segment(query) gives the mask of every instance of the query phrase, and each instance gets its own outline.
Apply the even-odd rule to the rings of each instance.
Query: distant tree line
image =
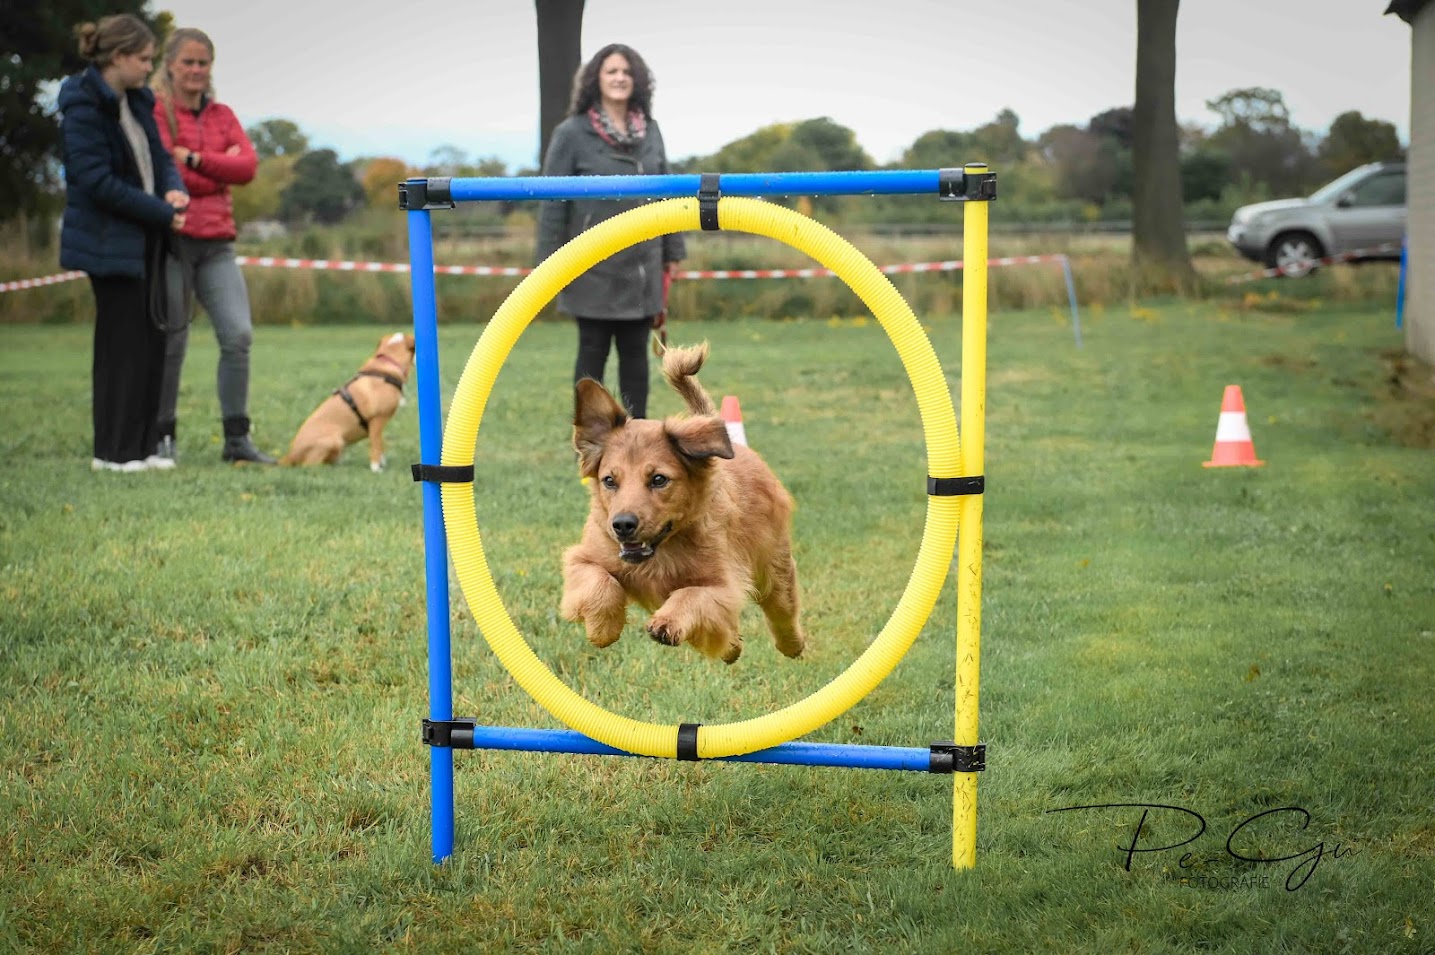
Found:
[[[1180,182],[1189,220],[1222,220],[1237,205],[1274,197],[1307,194],[1325,182],[1361,163],[1404,156],[1393,124],[1352,111],[1340,115],[1320,138],[1293,125],[1281,93],[1268,88],[1235,89],[1206,104],[1221,120],[1213,131],[1189,125],[1180,129]],[[1012,222],[1130,220],[1133,194],[1133,108],[1119,106],[1094,115],[1083,124],[1058,124],[1030,140],[1021,135],[1019,117],[1009,108],[971,131],[937,129],[921,134],[891,168],[934,168],[984,160],[999,172],[1002,217]],[[289,120],[268,120],[248,130],[263,160],[255,184],[235,194],[241,214],[290,222],[334,223],[361,206],[394,207],[396,182],[410,175],[503,176],[511,172],[499,159],[473,159],[452,144],[435,150],[424,167],[412,168],[395,158],[367,158],[341,164],[331,150],[310,151],[306,136]],[[763,127],[709,154],[675,160],[677,172],[730,172],[860,170],[879,168],[849,128],[824,117]],[[817,209],[849,221],[898,222],[951,221],[951,211],[938,205],[879,198],[813,200]]]
[[[1403,156],[1394,125],[1352,111],[1340,115],[1323,136],[1294,127],[1281,94],[1270,88],[1235,89],[1206,104],[1220,121],[1213,131],[1190,125],[1180,129],[1180,182],[1188,221],[1221,220],[1237,205],[1259,199],[1303,194],[1359,163]],[[1130,220],[1133,194],[1133,107],[1121,106],[1103,111],[1081,123],[1056,125],[1029,139],[1022,135],[1019,117],[1009,109],[971,130],[933,129],[918,136],[892,167],[931,168],[985,160],[999,173],[1000,195],[995,214],[1010,222]],[[74,23],[125,10],[145,16],[142,0],[0,0],[6,50],[0,54],[0,220],[53,217],[62,199],[57,116],[41,107],[42,86],[80,68],[69,31]],[[262,160],[254,183],[234,193],[239,220],[276,219],[291,225],[333,225],[366,207],[396,209],[396,183],[410,175],[509,175],[500,159],[471,159],[458,146],[441,146],[420,169],[391,157],[367,157],[343,163],[332,148],[312,148],[308,136],[291,120],[274,117],[248,129]],[[824,117],[763,127],[708,154],[675,161],[677,170],[733,172],[878,169],[852,130]],[[816,200],[819,211],[848,221],[897,222],[952,221],[951,211],[942,204],[864,198]],[[465,213],[465,218],[498,218],[513,210],[502,206]],[[150,20],[161,36],[170,26],[167,13]]]

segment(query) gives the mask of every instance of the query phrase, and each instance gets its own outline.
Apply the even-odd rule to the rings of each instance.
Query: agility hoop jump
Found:
[[[434,861],[450,857],[454,842],[452,750],[476,748],[890,769],[955,774],[953,864],[961,869],[975,865],[975,773],[984,769],[984,749],[977,737],[986,322],[987,201],[995,197],[995,177],[981,164],[961,169],[885,172],[481,179],[412,179],[400,185],[400,207],[408,212],[422,459],[412,470],[424,486],[430,714],[423,722],[423,741],[431,746]],[[527,324],[573,279],[615,252],[666,234],[700,229],[737,231],[774,238],[806,253],[845,281],[874,314],[892,341],[914,386],[928,450],[927,522],[908,586],[882,632],[846,670],[809,697],[772,713],[735,723],[658,725],[625,718],[591,703],[566,685],[533,653],[502,604],[482,549],[473,499],[474,452],[482,415],[498,373]],[[489,321],[459,380],[445,428],[440,416],[431,212],[467,200],[569,199],[584,198],[662,198],[611,218],[577,236],[524,279]],[[973,262],[963,284],[962,428],[959,434],[945,377],[922,327],[888,278],[849,243],[812,219],[752,197],[769,195],[922,194],[963,201],[964,254]],[[888,675],[915,641],[941,593],[955,548],[958,552],[957,695],[954,740],[920,748],[793,742],[852,708]],[[461,588],[484,638],[521,688],[570,730],[563,731],[482,726],[453,716],[447,556],[450,552]]]

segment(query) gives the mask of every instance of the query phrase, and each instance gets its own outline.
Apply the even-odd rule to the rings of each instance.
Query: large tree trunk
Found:
[[[571,96],[574,77],[580,66],[582,21],[585,0],[535,0],[537,18],[540,83],[540,147],[538,159],[542,165],[554,129],[566,116]]]
[[[1177,290],[1189,289],[1195,281],[1186,240],[1179,153],[1179,134],[1175,113],[1176,25],[1179,0],[1137,0],[1137,45],[1135,102],[1133,112],[1133,260],[1141,284]]]

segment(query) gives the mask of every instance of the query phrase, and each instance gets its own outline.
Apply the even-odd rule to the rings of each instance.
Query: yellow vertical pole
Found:
[[[968,201],[963,203],[963,274],[960,427],[961,476],[967,477],[984,476],[984,435],[986,378],[989,196],[977,199],[968,188]],[[978,746],[978,701],[980,646],[983,493],[962,495],[959,510],[956,649],[955,744],[959,749]],[[977,787],[977,772],[960,770],[954,776],[953,823],[953,867],[960,869],[975,867]],[[963,167],[967,178],[985,177],[989,170],[984,164],[971,163]]]

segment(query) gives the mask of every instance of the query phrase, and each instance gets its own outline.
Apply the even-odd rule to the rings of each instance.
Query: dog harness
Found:
[[[382,372],[372,371],[361,371],[332,393],[345,402],[355,414],[362,428],[367,432],[369,428],[369,421],[359,409],[348,387],[360,377],[373,377],[382,379],[402,392],[404,383],[402,379]]]

